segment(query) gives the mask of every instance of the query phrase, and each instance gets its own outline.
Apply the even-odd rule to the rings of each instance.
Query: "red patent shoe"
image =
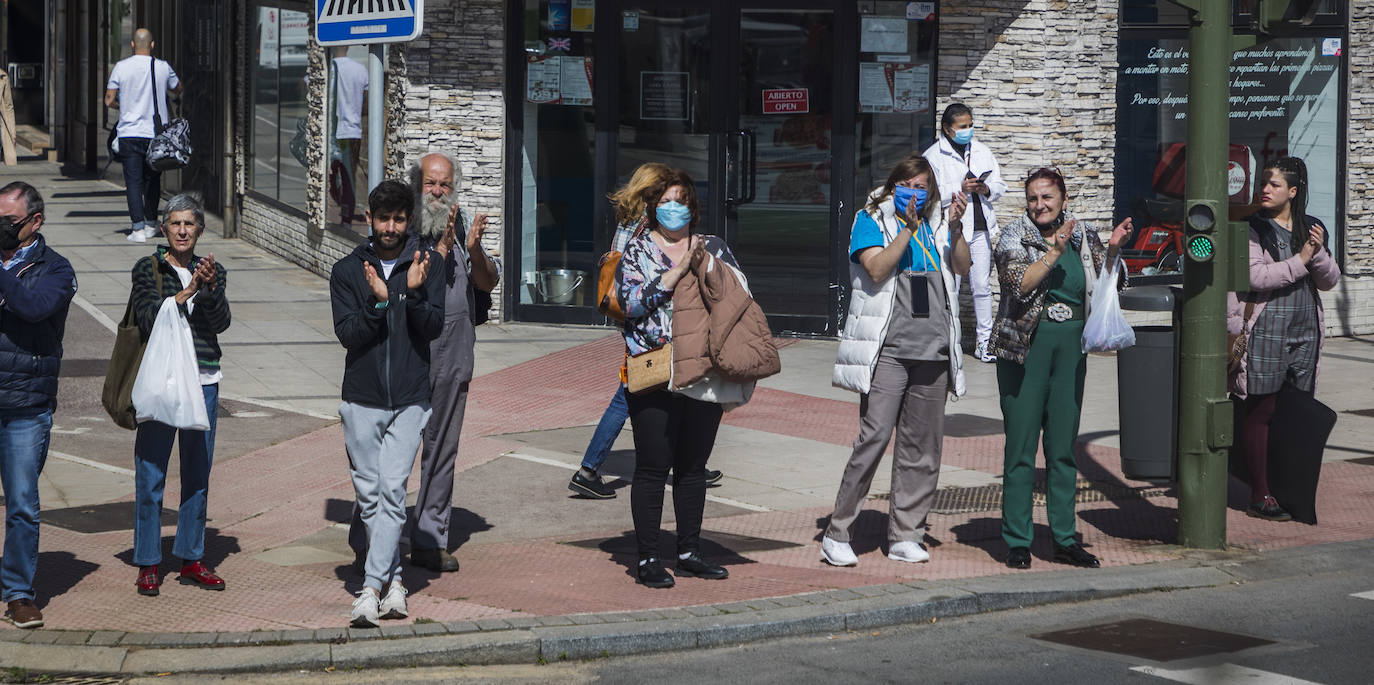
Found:
[[[200,561],[188,562],[182,566],[178,580],[183,584],[193,584],[208,590],[225,590],[225,582],[207,568]]]
[[[157,565],[139,567],[140,569],[136,583],[137,594],[148,596],[159,596],[161,580],[158,571]]]

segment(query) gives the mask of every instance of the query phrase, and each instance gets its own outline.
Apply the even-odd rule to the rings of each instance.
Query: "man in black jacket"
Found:
[[[39,541],[39,477],[46,459],[56,399],[66,317],[77,286],[71,263],[48,247],[38,232],[44,222],[44,202],[36,189],[25,182],[14,182],[0,189],[0,315],[0,475],[6,507],[4,546],[0,574],[6,618],[19,628],[35,628],[43,625],[43,616],[34,603],[33,582],[37,568]]]
[[[354,602],[350,622],[357,627],[376,627],[379,618],[406,618],[406,592],[399,575],[399,541],[406,514],[406,483],[430,412],[430,342],[441,334],[444,317],[444,271],[430,267],[440,259],[431,251],[422,249],[406,230],[414,208],[414,196],[405,184],[390,180],[381,182],[370,194],[367,218],[372,228],[372,237],[334,265],[330,278],[332,311],[336,335],[347,351],[340,410],[357,505],[368,534],[364,587]]]

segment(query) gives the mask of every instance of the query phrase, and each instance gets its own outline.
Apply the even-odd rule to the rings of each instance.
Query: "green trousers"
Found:
[[[1075,502],[1077,471],[1073,449],[1078,434],[1086,371],[1086,356],[1080,347],[1084,324],[1082,320],[1058,323],[1046,320],[1039,324],[1024,364],[1001,360],[997,361],[997,377],[1006,438],[1003,476],[1002,535],[1009,547],[1030,547],[1033,537],[1032,494],[1037,446],[1043,428],[1043,444],[1047,473],[1047,515],[1054,543],[1063,547],[1076,543]]]

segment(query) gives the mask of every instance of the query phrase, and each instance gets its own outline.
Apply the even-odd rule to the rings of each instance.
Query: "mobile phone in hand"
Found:
[[[980,183],[984,183],[993,171],[989,170],[979,174],[978,179]]]

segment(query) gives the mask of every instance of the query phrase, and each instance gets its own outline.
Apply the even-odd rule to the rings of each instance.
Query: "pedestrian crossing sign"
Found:
[[[422,29],[422,10],[423,0],[315,0],[317,41],[322,45],[346,45],[411,41],[418,36]]]

